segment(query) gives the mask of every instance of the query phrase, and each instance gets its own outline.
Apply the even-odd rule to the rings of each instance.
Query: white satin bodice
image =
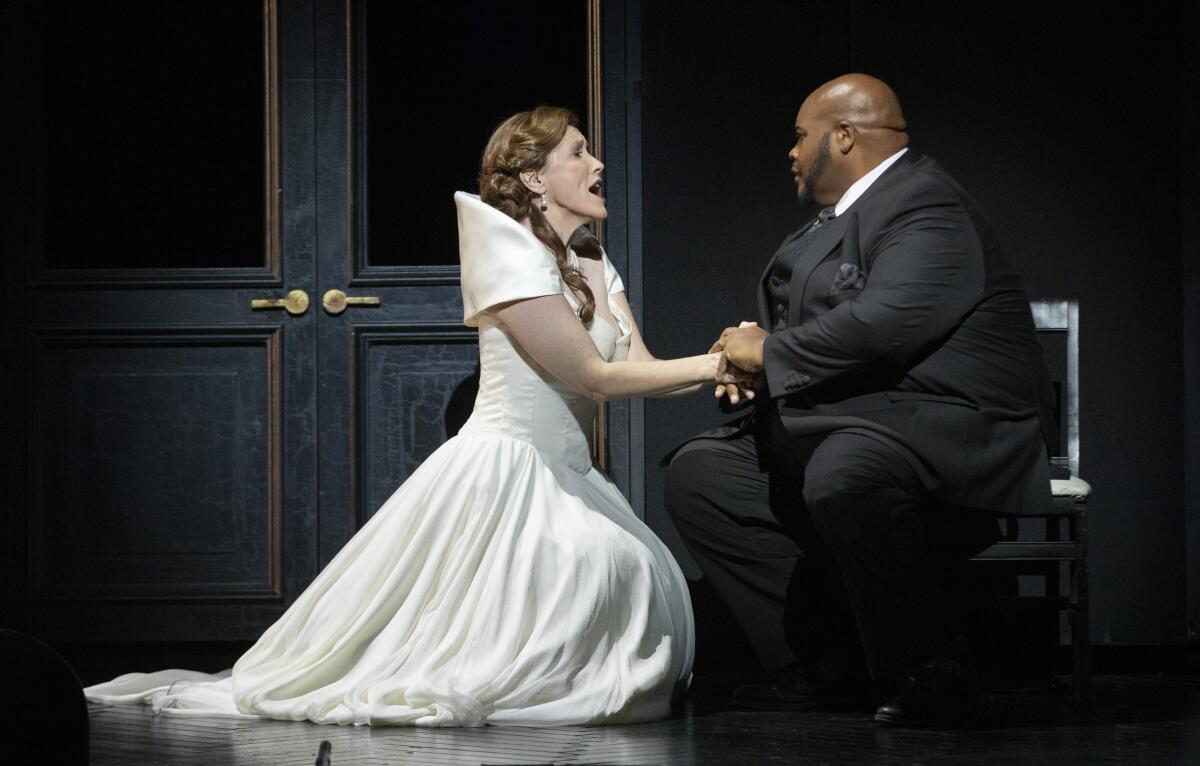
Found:
[[[458,214],[461,279],[465,324],[478,327],[481,377],[474,410],[461,432],[486,431],[530,442],[548,459],[564,463],[580,473],[587,473],[592,467],[589,442],[598,409],[597,403],[554,378],[523,352],[502,322],[489,311],[492,307],[515,300],[562,294],[578,317],[581,305],[562,280],[552,253],[524,226],[470,194],[459,192],[454,195]],[[624,291],[623,282],[602,251],[604,285],[591,285],[595,301],[605,300],[617,325],[597,315],[584,327],[602,358],[609,362],[627,359],[632,328],[630,322],[611,297]]]
[[[548,458],[563,462],[576,471],[586,473],[592,466],[589,442],[598,409],[597,402],[573,390],[544,371],[520,349],[503,323],[485,312],[478,319],[481,374],[479,390],[471,417],[463,427],[463,431],[485,430],[528,441]],[[586,330],[605,361],[622,361],[627,357],[631,335],[629,321],[609,297],[609,307],[619,326],[595,316]],[[570,295],[567,300],[575,305]]]

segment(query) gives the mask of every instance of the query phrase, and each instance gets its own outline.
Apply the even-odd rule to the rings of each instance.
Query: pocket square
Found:
[[[842,263],[839,268],[834,280],[829,295],[833,295],[848,290],[862,290],[866,283],[866,274],[861,271],[857,265],[849,263]]]

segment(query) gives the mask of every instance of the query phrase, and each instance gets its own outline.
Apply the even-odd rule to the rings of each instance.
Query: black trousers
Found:
[[[729,427],[714,430],[685,444],[673,457],[667,476],[666,506],[701,571],[741,625],[766,671],[798,662],[812,669],[830,663],[853,676],[861,672],[879,680],[892,680],[932,656],[954,650],[956,633],[944,585],[955,580],[964,560],[996,538],[998,527],[995,518],[961,509],[948,509],[933,500],[914,467],[915,458],[903,444],[877,433],[853,428],[795,440],[785,436],[776,416],[760,418],[759,426],[740,433]]]

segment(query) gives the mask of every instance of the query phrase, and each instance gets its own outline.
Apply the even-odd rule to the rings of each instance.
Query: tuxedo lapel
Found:
[[[788,324],[794,326],[801,324],[805,315],[803,301],[812,273],[840,246],[840,262],[853,264],[862,274],[866,275],[866,265],[862,262],[859,245],[859,228],[860,212],[884,199],[894,185],[905,178],[914,166],[922,164],[924,157],[910,149],[888,168],[847,210],[816,233],[812,241],[793,272],[789,297]],[[764,289],[760,289],[759,304],[763,305]]]
[[[760,277],[757,298],[757,304],[759,316],[759,327],[769,328],[774,324],[770,310],[769,280],[777,260],[789,247],[793,247],[795,242],[809,229],[815,219],[813,219],[787,237],[769,260]]]
[[[769,308],[770,303],[768,298],[766,276],[760,284],[757,296],[758,321],[759,327],[769,330],[772,326],[772,323]],[[769,267],[767,273],[769,275]]]
[[[803,298],[810,278],[813,272],[841,243],[847,230],[853,224],[856,228],[857,218],[854,214],[848,213],[836,218],[814,233],[812,240],[796,265],[792,275],[788,307],[788,325],[795,326],[800,324],[803,313]]]
[[[865,273],[858,248],[858,212],[904,177],[914,165],[920,165],[924,157],[910,149],[886,170],[853,204],[844,214],[833,219],[814,234],[795,268],[791,279],[788,314],[788,325],[798,325],[803,314],[803,295],[812,272],[841,244],[845,262],[852,263]],[[769,280],[777,259],[803,235],[813,223],[813,219],[787,237],[769,261],[760,277],[757,298],[760,327],[769,328],[774,324],[770,308]]]

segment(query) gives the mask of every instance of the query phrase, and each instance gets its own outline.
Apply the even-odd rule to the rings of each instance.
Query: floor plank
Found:
[[[737,710],[718,698],[695,695],[673,718],[653,724],[605,727],[432,729],[319,726],[304,722],[211,718],[154,713],[144,706],[90,706],[92,766],[139,764],[314,764],[321,740],[330,741],[334,766],[389,764],[455,766],[551,764],[648,766],[775,763],[1004,764],[1052,763],[1059,764],[1191,764],[1200,762],[1200,678],[1189,676],[1098,676],[1092,714],[1086,721],[1062,700],[1051,695],[997,694],[987,697],[960,731],[887,729],[872,725],[867,715],[808,712],[781,714]]]

